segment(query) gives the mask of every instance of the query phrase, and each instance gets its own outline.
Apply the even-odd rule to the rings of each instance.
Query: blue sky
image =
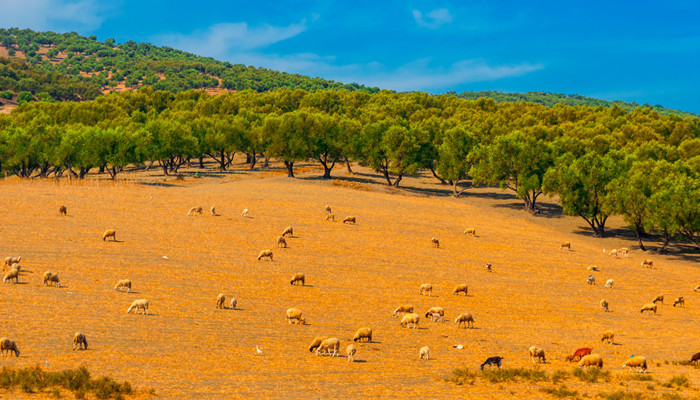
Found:
[[[401,91],[420,90],[435,93],[470,90],[498,90],[510,92],[541,91],[584,95],[606,99],[655,104],[700,113],[700,2],[696,0],[680,1],[488,1],[285,1],[194,1],[0,0],[0,26],[97,35],[99,40],[114,38],[120,43],[129,40],[169,46],[222,60]]]

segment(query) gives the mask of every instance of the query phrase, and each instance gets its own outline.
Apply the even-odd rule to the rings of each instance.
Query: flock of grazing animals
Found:
[[[334,337],[315,337],[309,347],[309,351],[321,355],[338,356],[341,341]],[[581,348],[565,358],[569,361],[579,361],[578,368],[603,367],[603,358],[598,354],[591,354],[592,348]],[[402,314],[400,326],[415,329],[419,325],[420,315],[415,313],[413,305],[400,305],[394,310],[393,315]],[[3,283],[13,279],[18,282],[21,269],[20,264],[22,257],[5,257],[3,270],[8,270],[3,279]],[[621,367],[644,372],[648,369],[645,357],[637,356],[627,360]],[[286,310],[286,317],[289,324],[306,324],[306,320],[301,310],[293,307]],[[15,342],[7,338],[0,338],[0,354],[14,354],[18,357],[20,352]],[[133,301],[127,312],[149,314],[149,304],[146,299],[138,299]],[[546,363],[545,350],[534,345],[528,349],[531,362]],[[353,338],[353,342],[372,341],[373,330],[367,326],[357,330]],[[455,322],[458,328],[463,324],[465,329],[474,327],[474,319],[471,313],[465,312],[456,317]],[[443,321],[445,310],[441,307],[431,307],[424,316],[434,321]],[[47,270],[43,276],[43,285],[60,287],[60,280],[57,274]],[[83,333],[76,332],[73,338],[73,349],[87,349],[88,345],[86,337]],[[285,228],[277,240],[277,247],[287,248],[286,237],[295,237],[292,226]],[[652,302],[643,306],[641,312],[657,312],[657,301],[663,304],[664,295],[654,297]],[[114,290],[131,292],[132,282],[128,279],[122,279],[114,286]],[[480,367],[492,366],[500,368],[504,357],[494,356],[487,359]],[[304,273],[295,273],[290,281],[290,285],[305,285],[306,279]],[[419,295],[433,296],[433,284],[427,283],[419,286]],[[358,349],[354,344],[350,344],[345,348],[349,363],[353,361]],[[612,249],[607,255],[627,257],[629,252],[628,248]],[[452,291],[453,295],[463,293],[467,297],[468,289],[467,284],[457,284]],[[216,298],[216,308],[225,309],[226,296],[222,292]],[[430,360],[429,347],[425,346],[419,350],[419,359]],[[108,228],[103,235],[103,242],[110,238],[116,241],[116,231]],[[602,334],[601,341],[614,342],[614,331],[607,331]],[[257,259],[269,258],[273,262],[272,250],[265,249],[260,252]],[[192,207],[186,215],[203,214],[203,207]],[[334,217],[329,206],[325,206],[326,221],[334,221]],[[672,306],[684,306],[684,297],[677,297]],[[606,300],[600,300],[600,308],[607,312],[610,306]],[[653,268],[653,261],[646,259],[642,262],[642,267]],[[571,250],[571,242],[562,242],[558,248]],[[343,219],[343,223],[356,223],[355,216],[349,216]],[[476,228],[466,228],[464,235],[476,235]],[[612,289],[615,280],[609,278],[604,286]],[[59,207],[59,215],[67,215],[67,209],[63,205]],[[700,352],[691,357],[691,362],[700,362]],[[590,275],[587,280],[588,284],[595,285],[595,275]],[[431,238],[433,247],[440,248],[438,238]],[[237,299],[233,298],[230,303],[231,309],[236,309]],[[589,271],[600,271],[596,266],[588,266]],[[248,218],[249,210],[244,209],[241,215]],[[487,272],[492,272],[491,264],[487,262],[486,267]],[[211,214],[216,216],[215,208],[211,206]],[[700,292],[700,285],[693,290]],[[463,345],[456,345],[455,348],[463,348]]]

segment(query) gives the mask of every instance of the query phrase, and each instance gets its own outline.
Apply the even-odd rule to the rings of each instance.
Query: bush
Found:
[[[562,385],[558,388],[540,388],[539,391],[545,393],[547,393],[553,396],[558,398],[571,397],[577,397],[579,392],[570,390],[564,385]]]
[[[533,382],[544,381],[548,380],[545,372],[540,370],[535,370],[524,368],[500,368],[498,369],[493,369],[483,370],[482,373],[483,377],[493,383],[509,381],[515,381],[519,379],[527,380]]]
[[[13,97],[13,92],[8,90],[6,91],[4,91],[0,92],[0,98],[11,100]]]
[[[671,378],[665,383],[662,386],[670,388],[670,387],[677,386],[678,388],[683,387],[690,387],[690,382],[687,376],[685,375],[678,375]]]
[[[592,383],[596,383],[599,379],[603,379],[606,383],[610,381],[610,372],[606,371],[596,368],[590,368],[585,370],[583,369],[577,368],[573,370],[573,375],[578,378],[582,381]]]

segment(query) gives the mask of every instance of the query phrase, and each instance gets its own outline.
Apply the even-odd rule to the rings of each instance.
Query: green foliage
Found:
[[[573,370],[573,375],[580,380],[584,382],[595,383],[601,380],[608,382],[610,381],[610,372],[597,368],[591,368],[585,369],[577,368]]]
[[[541,370],[536,370],[524,368],[496,368],[494,369],[486,369],[482,370],[482,374],[485,379],[492,383],[496,383],[510,381],[516,381],[520,379],[532,382],[548,381],[548,378],[545,372]]]
[[[687,375],[676,375],[672,377],[669,380],[662,384],[662,386],[667,387],[679,387],[677,388],[686,387],[690,387],[690,381]]]
[[[558,398],[573,397],[578,397],[578,392],[573,390],[569,390],[565,385],[561,385],[560,387],[556,388],[557,387],[547,388],[540,388],[539,391],[545,393],[546,393]]]

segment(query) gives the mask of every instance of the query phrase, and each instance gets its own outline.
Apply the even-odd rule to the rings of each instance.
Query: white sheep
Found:
[[[408,325],[413,325],[413,329],[417,328],[419,321],[419,315],[414,313],[405,313],[400,323],[400,326],[404,327],[408,327]]]
[[[296,283],[300,283],[303,287],[305,284],[305,274],[301,273],[295,273],[292,278],[290,282],[290,285],[295,285]]]
[[[128,279],[122,279],[117,282],[117,283],[114,288],[114,290],[120,290],[121,292],[121,289],[126,288],[128,293],[130,293],[132,288],[132,282]]]
[[[664,295],[657,295],[652,302],[654,303],[661,302],[663,305],[664,301]]]
[[[459,327],[463,322],[465,325],[465,329],[468,327],[473,328],[474,321],[473,317],[471,313],[464,313],[460,315],[455,319],[455,323],[457,323]]]
[[[187,214],[188,216],[193,215],[199,214],[202,215],[203,213],[203,207],[192,207]]]
[[[560,250],[564,249],[571,250],[571,243],[569,242],[562,242],[560,245]]]
[[[419,359],[422,359],[429,360],[429,347],[427,346],[423,347],[419,350]]]
[[[331,208],[329,205],[326,205],[325,208],[325,210],[327,214],[331,214],[332,213]]]
[[[325,221],[335,222],[335,215],[330,213],[325,216]]]
[[[614,280],[612,279],[608,279],[606,282],[605,287],[609,288],[613,288],[614,282]]]
[[[684,306],[684,299],[683,297],[679,297],[675,299],[673,304],[674,308],[676,305],[683,306]]]
[[[241,216],[244,217],[248,217],[249,215],[249,210],[246,208],[242,210]]]
[[[77,332],[74,334],[73,341],[73,350],[79,349],[78,350],[84,349],[82,350],[87,350],[88,346],[87,339],[86,341],[86,337],[83,333]]]
[[[466,297],[468,292],[468,288],[467,284],[457,284],[453,290],[453,295],[456,295],[463,292]]]
[[[700,292],[700,285],[698,285],[694,288],[694,292]]]
[[[649,269],[653,268],[653,260],[649,259],[644,259],[641,264],[642,267],[651,268]]]
[[[476,234],[475,228],[468,228],[464,230],[464,235],[468,235],[469,234],[473,236],[477,235]]]
[[[110,237],[114,240],[112,241],[116,241],[116,230],[110,229],[109,229],[105,231],[103,235],[103,241],[107,241],[105,240]]]
[[[218,216],[217,212],[216,214],[215,206],[212,206],[210,209],[211,215],[214,216]]]
[[[3,271],[8,267],[13,268],[11,267],[15,264],[17,264],[22,260],[22,256],[18,256],[20,257],[6,257],[4,261]]]
[[[4,355],[8,351],[10,356],[14,353],[16,357],[19,357],[20,352],[18,349],[17,344],[13,341],[5,337],[1,337],[3,338],[0,338],[0,355]]]
[[[616,259],[618,255],[618,251],[617,249],[613,249],[611,250],[610,251],[608,255],[610,256],[614,256]]]
[[[603,365],[603,361],[602,357],[598,354],[590,354],[581,358],[578,364],[578,368],[586,369],[594,366],[602,369]]]
[[[531,346],[529,349],[530,358],[533,364],[534,362],[535,364],[535,358],[538,358],[540,363],[546,363],[545,354],[544,350],[543,349],[536,346]]]
[[[587,270],[590,271],[592,271],[599,272],[599,268],[597,266],[593,265],[589,265],[588,267],[587,265]]]
[[[433,290],[432,284],[426,283],[427,284],[422,284],[419,288],[419,294],[421,295],[425,295],[432,296],[432,288]]]
[[[149,313],[149,304],[147,300],[145,299],[138,299],[133,301],[130,307],[128,308],[127,313],[129,313],[133,310],[134,310],[135,315],[140,308],[142,310],[142,314],[148,315]]]
[[[320,355],[321,353],[328,354],[332,357],[334,357],[338,355],[340,344],[340,340],[337,338],[327,338],[322,341],[316,351],[316,355]]]
[[[363,327],[363,328],[358,329],[353,337],[353,341],[355,342],[360,341],[361,343],[362,339],[366,339],[367,343],[372,341],[372,333],[373,333],[372,329],[367,327]]]
[[[627,248],[619,248],[618,251],[618,255],[621,256],[628,257],[629,249]]]
[[[20,270],[17,268],[12,268],[14,269],[10,269],[4,276],[3,280],[3,284],[12,279],[15,279],[15,283],[18,283],[18,279],[20,274]]]
[[[273,261],[273,255],[272,250],[269,249],[265,249],[260,252],[257,258],[259,260],[260,260],[265,257],[267,257],[271,260],[269,261]]]
[[[606,312],[610,311],[609,310],[609,304],[607,300],[601,299],[600,302],[600,308]]]
[[[278,249],[280,247],[287,248],[287,243],[284,237],[283,236],[279,236],[277,240],[277,245]]]
[[[328,337],[322,336],[321,336],[313,339],[313,340],[309,347],[309,351],[312,352],[320,346],[320,344]]]
[[[629,367],[629,372],[632,372],[632,368],[636,368],[638,373],[645,372],[647,369],[647,362],[644,356],[633,356],[626,361],[622,364],[622,368]]]
[[[587,279],[586,283],[587,282],[590,285],[594,285],[596,284],[594,275],[590,275]]]
[[[58,275],[52,272],[48,271],[46,271],[43,276],[43,284],[46,285],[60,287],[60,280]]]
[[[610,330],[604,331],[601,337],[601,342],[606,341],[609,343],[613,343],[614,341],[614,332]]]
[[[485,267],[487,272],[492,272],[492,264],[490,263],[486,263]]]
[[[290,226],[289,226],[282,232],[281,236],[283,237],[287,235],[288,235],[291,237],[293,237],[293,228]]]
[[[413,313],[414,309],[415,308],[411,305],[401,305],[395,309],[393,313],[393,316],[396,316],[398,312],[399,313],[405,314],[408,313]]]
[[[355,355],[357,350],[354,344],[351,344],[346,347],[346,352],[348,356],[348,362],[354,362],[354,355]]]
[[[290,308],[286,311],[287,319],[289,324],[292,324],[293,319],[295,324],[302,324],[302,325],[306,324],[305,317],[304,319],[302,312],[298,309],[294,308]]]
[[[349,223],[356,224],[356,217],[352,216],[348,216],[343,219],[342,223]]]
[[[437,248],[439,248],[440,247],[439,242],[440,241],[436,238],[434,236],[431,240],[433,246]]]
[[[217,296],[216,303],[216,308],[225,309],[225,303],[226,297],[225,299],[225,294],[221,293]]]
[[[232,298],[230,302],[230,308],[234,310],[235,310],[237,305],[237,300],[236,298]]]
[[[444,308],[440,307],[432,307],[425,313],[425,317],[428,318],[429,316],[432,317],[434,313],[435,314],[439,314],[440,317],[444,317],[445,311],[444,313]]]
[[[653,311],[655,315],[657,311],[657,305],[654,303],[648,303],[650,304],[646,304],[642,307],[640,312],[642,313],[645,311],[649,311],[649,312]]]

